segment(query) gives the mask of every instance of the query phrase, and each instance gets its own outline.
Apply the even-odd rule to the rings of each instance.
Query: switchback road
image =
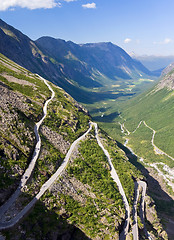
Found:
[[[92,127],[91,123],[90,126],[86,133],[85,133],[76,140],[74,141],[69,150],[64,160],[61,165],[58,169],[42,186],[39,192],[27,206],[13,218],[9,221],[0,223],[0,230],[7,229],[11,228],[12,227],[18,223],[29,211],[46,191],[54,182],[60,175],[67,165],[70,157],[75,147],[80,141],[84,139],[87,134],[88,134]]]
[[[120,240],[122,240],[126,239],[126,235],[128,234],[130,219],[130,209],[128,201],[123,188],[119,178],[114,167],[112,163],[112,161],[108,152],[104,147],[100,140],[100,138],[98,134],[98,130],[97,123],[91,123],[94,125],[95,129],[96,138],[99,146],[101,147],[108,160],[110,167],[111,176],[116,183],[118,187],[120,193],[122,197],[125,208],[126,216],[124,227],[124,229],[122,233],[120,235]]]
[[[79,142],[85,138],[87,134],[91,131],[93,125],[95,128],[96,138],[99,145],[100,146],[107,157],[110,167],[111,175],[114,181],[116,182],[121,195],[125,206],[126,213],[126,217],[123,231],[120,235],[120,240],[122,240],[126,239],[126,236],[128,233],[130,218],[130,210],[127,198],[126,197],[124,190],[118,176],[114,167],[111,160],[110,156],[108,152],[104,147],[100,140],[98,133],[98,128],[96,123],[90,122],[92,123],[89,123],[90,127],[89,128],[85,133],[72,143],[72,144],[64,160],[61,165],[56,172],[52,175],[50,179],[43,184],[39,192],[27,206],[13,218],[9,221],[0,223],[0,230],[7,229],[8,229],[12,227],[18,223],[30,210],[45,192],[57,179],[61,174],[66,167],[68,163],[70,157],[75,147]]]
[[[48,99],[45,103],[43,109],[43,116],[39,122],[35,124],[34,129],[35,134],[36,138],[36,143],[33,155],[30,163],[28,167],[22,177],[20,183],[18,187],[11,197],[0,207],[0,219],[2,216],[16,200],[20,194],[21,192],[21,190],[25,185],[30,177],[32,173],[39,155],[41,148],[41,139],[39,133],[39,129],[47,114],[47,107],[49,102],[54,98],[55,94],[55,93],[51,87],[46,80],[39,76],[42,81],[47,85],[49,89],[52,93],[51,98]]]

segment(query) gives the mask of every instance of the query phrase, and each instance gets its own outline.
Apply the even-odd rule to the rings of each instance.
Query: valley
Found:
[[[173,150],[174,134],[173,120],[174,116],[173,108],[174,100],[174,71],[171,65],[163,71],[163,75],[158,79],[158,74],[148,70],[142,63],[132,58],[121,48],[110,42],[79,44],[50,37],[42,37],[34,41],[13,27],[0,20],[0,150],[0,236],[3,240],[34,239],[53,240],[51,239],[72,240],[84,239],[101,240],[117,239],[124,240],[152,239],[171,240],[174,236],[173,230],[174,200],[174,154]]]
[[[36,87],[36,83],[45,88],[42,82],[45,84],[49,91],[47,96],[47,100],[37,113],[41,116],[42,107],[44,113],[36,125],[32,124],[33,131],[36,136],[35,149],[33,149],[33,154],[28,170],[27,167],[22,177],[21,172],[16,175],[19,186],[10,199],[6,196],[1,207],[1,222],[0,226],[5,236],[11,239],[20,238],[20,231],[10,229],[20,221],[16,228],[22,228],[25,233],[34,236],[36,229],[30,233],[28,222],[37,221],[41,222],[44,220],[42,216],[42,208],[38,207],[42,201],[51,211],[56,207],[57,218],[63,211],[68,221],[64,230],[65,234],[73,228],[68,228],[69,224],[73,224],[88,235],[82,239],[89,237],[93,239],[96,235],[100,238],[103,233],[107,240],[110,234],[117,239],[120,233],[120,239],[124,239],[128,236],[131,237],[132,233],[129,226],[133,227],[131,218],[134,199],[134,183],[133,179],[144,179],[143,175],[126,159],[124,155],[117,146],[115,141],[111,139],[103,132],[98,130],[96,123],[91,123],[90,127],[87,131],[89,119],[88,114],[81,124],[86,120],[85,126],[79,133],[72,131],[69,127],[77,126],[78,117],[72,117],[72,111],[69,124],[64,129],[64,124],[60,124],[60,113],[64,115],[68,114],[68,110],[73,111],[65,97],[72,101],[80,111],[84,111],[82,107],[76,103],[73,99],[65,93],[61,94],[63,90],[47,83],[44,79],[27,71],[1,55],[1,70],[3,87],[9,86],[9,91],[14,89],[31,98],[27,101],[30,105],[32,100],[36,105],[35,95],[31,92],[25,90],[25,84],[19,88],[19,83],[28,84],[33,83],[32,87]],[[52,130],[53,135],[57,134],[57,137],[62,137],[54,131],[60,131],[62,127],[64,138],[71,142],[71,146],[64,157],[56,149],[51,147],[50,143],[55,144],[50,135],[46,135],[45,128],[48,134]],[[9,178],[14,179],[13,175],[9,176],[5,182],[5,174],[1,171],[1,186],[5,187],[3,191],[4,193],[8,190]],[[88,224],[80,213],[84,207],[84,200],[88,194],[85,205],[85,209],[91,209],[92,212],[82,212],[89,219]],[[38,218],[32,219],[32,213],[25,217],[30,212],[34,205],[33,214],[39,208]],[[102,148],[101,154],[95,157],[97,144]],[[137,227],[133,232],[134,239],[140,234]],[[77,146],[82,139],[84,139],[80,146],[82,152],[80,153]],[[61,107],[60,101],[63,96],[63,103],[67,110]],[[99,165],[93,160],[98,158],[102,160]],[[49,228],[47,234],[51,234],[50,229],[54,225],[55,219]],[[65,197],[66,204],[61,205],[57,202],[62,202]],[[59,96],[57,104],[52,105],[56,100],[56,96]],[[88,147],[83,148],[81,145],[87,146],[91,144],[92,149]],[[76,234],[81,235],[80,230],[75,230]],[[20,71],[19,77],[13,70]],[[102,215],[103,209],[107,209],[106,214]],[[41,132],[41,136],[37,135],[39,127]],[[90,161],[90,152],[93,148],[92,157]],[[1,164],[4,162],[5,156],[1,160]],[[59,151],[62,151],[62,147],[58,147]],[[5,164],[2,171],[6,171]],[[50,90],[53,96],[50,99]],[[42,156],[44,152],[49,155]],[[57,165],[57,159],[59,161],[60,166]],[[67,191],[67,186],[71,186],[69,190]],[[95,223],[98,218],[99,225]],[[141,208],[145,205],[142,201]],[[73,211],[72,204],[76,207]],[[44,174],[49,170],[50,174]],[[117,230],[113,227],[117,224]],[[162,233],[162,226],[160,225],[160,230]],[[153,229],[149,229],[153,235]],[[30,167],[33,163],[33,166],[29,172]],[[21,182],[18,177],[21,175]],[[4,133],[3,138],[7,138]],[[96,144],[94,138],[97,137]],[[52,150],[48,152],[48,147]],[[78,184],[74,185],[75,180]],[[68,134],[64,133],[65,129]],[[79,158],[81,153],[82,159]],[[113,178],[109,177],[110,173]],[[26,82],[22,82],[24,78]],[[72,155],[76,154],[72,159]],[[69,183],[65,181],[73,181]],[[16,145],[15,140],[13,145]],[[15,109],[11,112],[17,111]],[[45,135],[48,140],[43,136]],[[70,145],[66,147],[68,149]],[[100,152],[98,148],[97,152]],[[79,190],[74,190],[80,188]]]
[[[164,82],[169,79],[173,80],[172,76],[173,72],[169,72],[166,76],[165,75],[155,87],[136,97],[131,99],[127,102],[121,101],[116,104],[111,106],[110,109],[105,108],[106,113],[104,121],[102,116],[96,118],[100,126],[110,135],[116,138],[120,142],[119,146],[133,158],[132,162],[146,175],[149,188],[148,191],[155,201],[160,217],[165,222],[166,226],[170,225],[172,227],[174,208],[173,202],[174,190],[174,186],[173,171],[174,167],[173,148],[173,127],[172,123],[173,115],[173,96],[172,81],[169,85],[165,85]],[[151,181],[151,177],[148,177],[149,174],[155,178],[161,186],[157,187],[155,182]],[[174,237],[171,229],[170,234],[170,240]],[[162,191],[166,192],[167,194],[162,193]],[[110,111],[110,114],[106,114]]]
[[[7,236],[9,234],[8,229],[17,224],[30,210],[41,199],[43,194],[46,193],[46,196],[49,195],[49,197],[44,197],[44,200],[54,198],[52,195],[49,195],[48,189],[52,188],[51,186],[57,185],[54,182],[58,181],[57,176],[66,174],[66,166],[78,142],[88,134],[94,124],[98,143],[103,150],[108,158],[109,154],[99,139],[97,125],[91,122],[91,126],[84,135],[78,137],[79,134],[75,136],[72,135],[73,131],[70,131],[69,127],[77,126],[77,122],[80,116],[78,117],[70,117],[70,121],[65,129],[62,123],[63,132],[66,130],[68,134],[63,133],[66,140],[66,137],[72,144],[65,157],[62,156],[60,159],[58,150],[54,150],[53,147],[49,153],[48,150],[50,143],[55,145],[54,140],[53,143],[50,135],[46,135],[48,140],[52,141],[44,147],[44,143],[47,140],[43,137],[43,134],[46,134],[42,129],[46,128],[48,133],[50,131],[48,127],[43,128],[43,123],[55,130],[51,132],[55,135],[54,131],[58,129],[60,131],[60,127],[58,128],[55,125],[60,124],[58,117],[61,112],[62,118],[65,113],[68,114],[68,108],[72,111],[72,108],[69,108],[69,104],[73,103],[68,103],[64,96],[63,104],[66,106],[67,110],[63,110],[65,108],[61,107],[60,101],[63,96],[61,93],[63,90],[50,85],[42,78],[27,71],[1,55],[1,74],[3,77],[1,77],[2,88],[8,88],[7,94],[12,94],[10,92],[15,91],[28,97],[27,103],[37,106],[37,101],[38,95],[33,95],[33,92],[28,91],[28,89],[25,89],[27,83],[27,87],[31,83],[31,87],[42,86],[45,90],[48,88],[49,94],[47,95],[47,102],[45,98],[45,104],[42,105],[39,103],[39,111],[36,113],[40,115],[38,123],[36,125],[32,124],[33,131],[35,133],[35,148],[32,150],[33,152],[28,169],[26,165],[23,169],[27,169],[23,171],[23,176],[21,171],[18,174],[13,175],[13,168],[9,169],[12,173],[7,176],[5,173],[8,169],[4,164],[1,172],[1,193],[4,199],[0,211],[1,212],[1,230],[4,229],[3,234],[5,229],[7,229]],[[120,166],[115,166],[119,172],[120,178],[123,184],[123,188],[109,156],[109,164],[107,168],[107,163],[105,157],[103,156],[102,165],[106,167],[105,172],[102,166],[98,177],[97,176],[93,178],[100,182],[100,174],[108,176],[108,184],[105,183],[106,180],[104,180],[104,184],[106,184],[102,191],[99,182],[97,186],[98,190],[94,194],[98,194],[98,191],[103,195],[105,191],[107,192],[105,193],[110,199],[115,199],[115,201],[109,200],[110,202],[108,211],[111,211],[112,213],[111,217],[109,213],[107,221],[103,222],[104,226],[107,226],[107,221],[111,223],[116,221],[115,220],[110,220],[116,218],[115,212],[117,212],[120,224],[124,222],[124,211],[121,195],[123,196],[124,203],[127,194],[130,204],[133,198],[134,186],[131,175],[135,174],[135,178],[138,177],[140,173],[135,170],[131,170],[133,168],[130,166],[129,170],[127,170],[129,172],[130,170],[133,172],[130,174],[130,177],[128,177],[131,184],[129,190],[125,184],[123,178],[125,176],[125,169],[124,174],[121,169],[118,170],[122,165],[121,162],[123,161],[119,155],[120,153],[116,153],[117,159],[120,159]],[[125,203],[127,213],[125,215],[127,220],[125,221],[125,227],[123,229],[125,229],[121,235],[123,240],[128,233],[129,220],[130,216],[128,201],[126,200],[127,203]],[[9,192],[7,195],[6,192],[8,191],[8,184],[10,185],[15,176],[19,185],[14,187],[15,193],[8,199]],[[108,184],[111,184],[111,189],[114,187],[112,181],[108,175],[110,173],[109,166],[112,167],[113,179],[118,184],[118,190],[116,186],[114,188],[116,193],[111,190],[109,192],[105,190],[108,188]],[[107,231],[105,232],[106,237],[109,233],[110,230],[115,236],[118,235],[122,228],[121,225],[118,225],[119,232],[113,230],[113,227],[110,228],[109,226]],[[57,94],[60,96],[56,106],[54,103],[53,108],[57,107],[57,111],[52,111],[52,108],[50,109],[53,101],[55,102]],[[6,152],[5,144],[2,149],[4,150],[4,156],[1,158],[1,164],[5,163],[4,160],[7,153]],[[11,104],[11,117],[18,112],[16,108],[13,109]],[[76,105],[75,109],[78,108],[80,111],[83,111],[81,107],[73,99],[71,101],[74,101],[74,104]],[[24,122],[29,123],[28,120],[30,118],[30,115],[27,116],[25,112],[25,117],[23,116]],[[87,231],[87,233],[90,236],[96,235],[98,233],[93,230],[90,232]],[[40,160],[41,155],[43,154],[43,149],[45,148],[45,154],[50,154],[45,156],[44,159]],[[16,161],[16,168],[18,163],[17,160],[20,161],[20,159],[18,155],[16,160],[15,159],[10,159],[8,161]],[[89,222],[92,227],[95,222],[93,218],[93,214],[89,217],[93,219]],[[104,198],[102,201],[98,199],[101,206],[108,200]],[[73,170],[72,166],[68,167],[68,171],[71,176]],[[59,158],[59,161],[63,162],[60,164],[60,166],[54,167],[55,162],[56,165]],[[45,174],[46,168],[52,171],[49,175]],[[90,118],[86,115],[86,124],[87,127]],[[14,138],[13,146],[17,146],[17,139]],[[75,177],[78,172],[76,169],[72,176]],[[18,134],[18,127],[13,134]],[[88,204],[93,208],[88,198],[89,203],[85,206],[88,207]],[[103,208],[100,210],[100,208],[97,210],[98,215]],[[76,227],[79,225],[78,217],[77,219]],[[10,235],[10,238],[12,238],[12,235],[18,237],[18,234]],[[3,138],[6,139],[7,137],[4,132]],[[40,135],[38,134],[39,128],[42,134]],[[47,168],[47,161],[49,161],[49,168]],[[58,147],[60,152],[64,149]],[[39,112],[43,110],[43,116],[41,117],[42,114]],[[54,164],[50,157],[53,156]],[[3,99],[5,100],[6,95],[3,95]],[[51,99],[50,96],[50,90],[52,93]],[[102,228],[101,224],[99,228],[101,231]],[[64,93],[65,96],[72,99]],[[124,161],[127,161],[123,155]],[[21,175],[21,180],[19,180],[19,176]],[[91,179],[88,184],[91,185]],[[120,214],[123,216],[121,218],[119,217]],[[3,122],[3,114],[1,120]],[[21,134],[25,134],[24,130]],[[43,165],[42,162],[45,161],[45,164]],[[62,137],[57,134],[57,137]],[[3,110],[4,105],[1,106]],[[50,169],[50,162],[52,166]],[[53,121],[51,125],[50,121]],[[87,175],[89,179],[89,173]],[[24,142],[23,145],[27,144]],[[69,146],[66,147],[68,150]],[[22,83],[23,85],[18,85]],[[72,141],[70,136],[72,136]],[[113,148],[115,152],[115,147]],[[22,171],[22,166],[20,166]],[[65,201],[70,201],[70,199]],[[43,212],[41,211],[39,215]],[[86,156],[89,158],[89,155]],[[13,167],[13,164],[10,165]],[[121,192],[121,195],[118,193]]]
[[[36,73],[62,88],[74,98],[83,104],[88,103],[89,105],[93,104],[110,99],[114,101],[121,96],[131,96],[141,92],[156,82],[157,76],[142,65],[141,62],[131,58],[122,48],[109,42],[78,44],[60,39],[56,39],[51,37],[42,37],[34,41],[13,27],[0,20],[0,52],[23,67],[34,73]]]

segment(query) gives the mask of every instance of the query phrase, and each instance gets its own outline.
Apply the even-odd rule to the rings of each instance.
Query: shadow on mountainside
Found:
[[[61,216],[55,213],[60,209],[56,209],[57,207],[53,207],[54,210],[49,210],[42,201],[39,200],[26,216],[17,224],[13,227],[8,230],[1,231],[3,232],[1,233],[7,237],[7,239],[14,240],[24,239],[55,240],[77,240],[81,239],[86,240],[90,240],[81,230],[74,225],[73,224],[69,224],[67,220],[70,216],[63,212]],[[32,197],[26,194],[25,195],[26,198],[27,196],[31,198]],[[49,198],[45,199],[49,202]]]
[[[93,92],[91,88],[91,90],[87,90],[76,86],[66,81],[65,80],[64,82],[62,78],[57,78],[57,77],[54,79],[42,74],[39,75],[43,76],[46,80],[47,79],[56,85],[62,88],[69,94],[77,101],[83,104],[94,104],[94,103],[110,99],[114,99],[114,100],[122,96],[132,96],[136,93],[127,93],[121,92],[118,94],[113,94],[113,92],[111,91],[107,91]]]
[[[93,120],[96,122],[109,122],[109,123],[113,122],[114,119],[119,116],[119,113],[117,112],[113,112],[113,113],[106,115],[101,116],[103,117],[99,116],[93,117]]]
[[[92,110],[89,110],[90,114],[93,115],[91,114],[103,113],[109,110],[111,107],[103,108],[105,107],[98,108],[94,107]]]
[[[174,230],[173,232],[174,227],[174,223],[173,219],[174,213],[174,202],[172,198],[164,191],[163,190],[158,182],[155,178],[151,176],[149,171],[139,162],[137,161],[137,157],[131,153],[129,149],[119,142],[117,142],[118,147],[122,149],[125,153],[131,163],[138,169],[139,169],[146,178],[148,187],[147,190],[148,195],[155,201],[156,208],[160,219],[164,219],[161,222],[164,228],[168,235],[169,239],[174,239]],[[149,226],[151,225],[147,220],[146,222]]]

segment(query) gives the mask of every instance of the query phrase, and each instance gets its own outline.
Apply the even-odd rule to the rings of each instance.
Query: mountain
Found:
[[[68,94],[62,88],[58,87],[10,60],[1,54],[0,59],[0,180],[0,229],[5,226],[5,230],[0,233],[0,238],[13,240],[30,238],[47,240],[58,239],[119,239],[119,234],[123,232],[125,223],[126,214],[120,191],[110,174],[110,166],[104,153],[96,140],[96,132],[93,127],[77,145],[77,140],[88,130],[90,117],[86,109],[80,105]],[[123,187],[124,191],[132,212],[134,202],[134,181],[145,180],[143,175],[132,165],[113,139],[99,128],[99,139],[108,151]],[[152,235],[160,239],[168,239],[157,216],[154,204],[151,198],[147,197],[146,209],[147,225]],[[31,206],[16,225],[12,228],[8,227],[8,223],[26,209],[26,205]],[[73,149],[67,166],[62,169],[70,148]],[[38,157],[30,174],[28,174],[37,153]],[[61,177],[53,178],[61,168]],[[127,235],[132,238],[132,230]],[[153,213],[153,217],[148,215],[149,211]],[[49,187],[46,185],[53,179]],[[130,229],[132,228],[132,221],[130,221]],[[139,235],[144,236],[143,230]],[[41,124],[39,130],[37,126]],[[7,201],[10,197],[11,201]]]
[[[141,63],[132,59],[124,50],[117,46],[109,42],[97,43],[82,44],[78,45],[71,42],[66,42],[62,40],[49,37],[42,37],[35,42],[40,46],[47,50],[50,55],[54,56],[55,59],[59,61],[61,55],[61,58],[66,58],[70,60],[74,60],[74,64],[85,63],[88,67],[88,72],[93,73],[94,69],[97,70],[111,79],[115,79],[119,78],[128,79],[134,76],[132,74],[139,75],[140,73],[151,74]]]
[[[174,116],[172,111],[173,105],[174,73],[174,69],[170,70],[171,65],[166,69],[167,75],[162,76],[158,84],[147,92],[140,95],[126,103],[125,102],[124,112],[127,116],[129,120],[127,120],[127,124],[133,129],[137,125],[139,121],[144,120],[151,123],[153,129],[159,132],[156,137],[156,141],[160,143],[159,147],[167,151],[174,157],[174,154],[172,146],[172,142],[174,141],[172,133],[173,129],[173,120],[172,120]],[[130,126],[129,122],[133,122],[131,121],[135,122]]]
[[[34,209],[24,221],[12,230],[4,232],[6,236],[11,239],[17,239],[29,237],[33,239],[66,239],[72,237],[79,239],[89,239],[100,234],[117,236],[122,224],[124,220],[124,209],[121,198],[116,186],[110,186],[114,194],[108,192],[108,183],[114,181],[109,178],[109,166],[104,156],[91,133],[86,139],[82,145],[79,145],[71,159],[71,163],[63,173],[62,177],[54,183],[48,192],[39,200]],[[46,100],[51,97],[51,92],[41,78],[16,64],[2,55],[0,55],[0,133],[0,205],[4,204],[18,186],[21,178],[32,158],[36,142],[36,137],[34,131],[35,122],[40,121],[42,117],[43,107]],[[62,163],[71,144],[75,140],[89,128],[88,122],[90,118],[87,111],[74,100],[62,89],[50,83],[49,83],[55,93],[54,97],[50,102],[48,108],[48,113],[43,123],[40,128],[41,142],[41,151],[32,175],[29,182],[25,186],[17,199],[17,203],[13,208],[16,214],[36,195],[44,183],[52,176]],[[104,208],[115,202],[107,211],[108,220],[104,220],[98,223],[97,222],[100,217]],[[13,217],[13,211],[7,209],[7,214],[3,216],[3,221]],[[77,170],[76,161],[80,164],[86,163],[88,168]],[[76,173],[82,170],[84,177],[86,173],[86,180],[81,179],[81,175]],[[91,155],[98,160],[94,162],[87,160]],[[99,185],[102,182],[107,185],[103,188]],[[95,183],[91,182],[91,177],[95,178]],[[83,153],[85,148],[91,151]],[[108,230],[104,231],[107,224]],[[102,168],[96,165],[100,163]],[[111,224],[108,222],[114,219]],[[117,224],[114,225],[115,220]],[[1,217],[0,226],[2,221]]]
[[[168,65],[162,72],[162,76],[164,76],[170,73],[174,68],[174,63],[172,63]]]
[[[132,238],[136,221],[135,213],[137,205],[138,225],[141,230],[136,229],[136,234],[143,238],[148,235],[143,223],[145,213],[147,230],[153,238],[162,239],[168,238],[158,217],[153,200],[147,194],[145,212],[143,202],[146,185],[146,177],[131,163],[122,150],[118,147],[117,142],[110,137],[101,129],[97,129],[95,123],[90,122],[91,118],[87,110],[73,99],[68,93],[80,101],[91,103],[108,98],[112,100],[124,93],[123,88],[129,87],[127,91],[131,92],[133,87],[143,81],[153,81],[145,78],[153,76],[142,64],[132,59],[125,51],[111,43],[83,44],[77,44],[47,37],[34,41],[0,20],[0,51],[10,58],[0,55],[0,180],[0,226],[3,230],[0,234],[0,238],[13,239],[79,239],[119,239],[119,235]],[[140,197],[137,202],[135,197],[140,193]],[[140,181],[145,187],[139,186]],[[135,82],[140,76],[140,81]],[[52,82],[46,81],[45,78]],[[124,227],[128,224],[128,228]]]
[[[174,127],[173,125],[174,113],[173,109],[174,105],[174,69],[171,63],[165,70],[163,75],[158,83],[153,88],[138,96],[120,105],[120,117],[116,120],[122,123],[124,139],[126,138],[126,144],[139,158],[139,162],[148,169],[148,171],[160,184],[160,188],[164,190],[168,195],[159,194],[160,190],[153,186],[152,182],[148,179],[149,186],[152,186],[153,198],[155,201],[161,219],[171,222],[173,221],[174,211],[174,186],[173,182],[174,156],[173,144],[174,140]],[[174,238],[173,229],[173,225],[167,224],[167,227],[170,228],[170,239]]]
[[[43,37],[35,41],[33,41],[19,31],[4,22],[0,19],[0,52],[17,63],[34,73],[37,73],[63,88],[77,100],[84,103],[91,103],[109,98],[111,99],[119,97],[113,94],[113,86],[120,85],[119,94],[125,94],[120,90],[123,89],[122,85],[125,85],[125,79],[128,80],[126,84],[132,85],[132,81],[138,78],[148,78],[154,75],[148,70],[138,61],[133,59],[121,48],[111,43],[83,44],[76,44],[72,42],[59,39],[55,39],[50,37]]]
[[[0,20],[0,52],[12,60],[31,71],[39,74],[67,89],[71,93],[77,94],[77,95],[81,96],[80,100],[83,101],[83,95],[86,100],[87,96],[87,93],[73,85],[70,81],[66,79],[64,75],[61,71],[60,65],[55,61],[51,59],[39,49],[35,42],[22,33],[11,26],[5,23],[4,21]]]

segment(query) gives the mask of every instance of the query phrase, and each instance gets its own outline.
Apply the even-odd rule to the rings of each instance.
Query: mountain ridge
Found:
[[[134,60],[121,48],[111,43],[85,44],[81,44],[79,45],[72,42],[59,39],[55,39],[50,37],[43,37],[35,41],[33,41],[16,29],[5,23],[4,21],[0,20],[0,52],[14,61],[31,71],[37,73],[63,88],[77,100],[84,103],[87,102],[91,103],[97,101],[107,98],[111,98],[118,97],[113,95],[112,90],[114,83],[118,81],[124,82],[126,79],[131,80],[132,78],[153,76],[153,73],[146,69],[141,63]],[[97,91],[93,90],[97,87]],[[109,81],[109,87],[107,86]]]
[[[143,71],[147,74],[151,74],[151,72],[143,66],[140,62],[136,61],[133,60],[123,49],[116,45],[110,42],[89,43],[83,44],[76,44],[70,41],[65,41],[60,39],[56,39],[49,37],[42,37],[35,41],[36,42],[52,53],[50,54],[54,54],[55,58],[58,53],[60,54],[60,51],[56,52],[58,49],[62,49],[62,45],[61,43],[59,47],[60,40],[64,45],[66,44],[66,50],[68,51],[72,51],[72,55],[73,54],[81,61],[86,63],[90,66],[91,65],[97,69],[102,73],[112,78],[112,79],[117,77],[115,76],[126,78],[131,78],[131,70],[133,70],[133,68],[139,67],[139,69]],[[128,73],[122,69],[121,68],[122,64],[124,68],[124,65],[131,69],[130,70],[130,73]],[[107,69],[109,69],[108,63],[109,65],[109,62],[112,67],[112,69],[110,69],[110,72],[114,72],[112,74],[107,72]],[[54,47],[52,46],[51,45],[50,41],[54,41]],[[106,67],[102,64],[102,60],[105,63]],[[52,47],[52,49],[49,48]],[[118,72],[115,71],[117,70]]]
[[[125,212],[120,194],[117,187],[110,176],[110,167],[105,156],[101,150],[95,138],[96,134],[93,129],[87,138],[75,150],[69,165],[62,176],[37,204],[31,214],[21,223],[13,229],[4,233],[12,239],[29,238],[51,239],[56,238],[63,239],[67,238],[84,239],[88,238],[95,239],[100,239],[104,236],[108,239],[118,239],[119,233],[123,228],[125,220]],[[6,126],[1,129],[1,163],[4,168],[0,168],[2,192],[1,204],[6,201],[9,195],[11,195],[15,187],[14,180],[16,184],[30,160],[35,142],[34,131],[34,123],[41,119],[43,105],[50,95],[49,90],[37,76],[1,55],[0,76],[2,92],[4,92],[1,103],[1,116],[0,121]],[[36,167],[31,180],[23,191],[21,198],[17,200],[15,207],[4,216],[5,220],[13,217],[14,211],[16,213],[32,198],[37,194],[40,188],[60,166],[64,159],[65,154],[71,144],[88,128],[88,124],[90,117],[87,112],[76,102],[61,88],[50,83],[55,92],[55,97],[48,106],[48,113],[41,128],[42,148]],[[118,148],[117,143],[101,130],[99,133],[102,141],[112,158],[114,167],[117,171],[130,205],[132,209],[134,198],[134,179],[144,179],[143,175],[130,163],[122,151]],[[148,212],[149,208],[154,214],[153,218],[148,217],[148,224],[152,235],[156,234],[162,239],[167,239],[166,235],[157,217],[153,202],[149,199],[146,207]],[[45,55],[36,48],[30,45],[29,59],[36,63],[41,61],[40,66],[43,67],[46,60]],[[60,74],[64,74],[61,69],[63,63],[56,62],[59,66]],[[132,234],[130,230],[129,237],[131,238]],[[9,38],[13,40],[16,35]],[[95,59],[95,64],[98,64],[97,59]],[[6,35],[13,34],[8,32]],[[31,59],[36,57],[35,61]],[[28,37],[26,40],[28,45]],[[74,58],[70,53],[70,57]],[[77,61],[76,58],[72,61]]]
[[[94,129],[91,128],[91,133],[77,146],[72,155],[69,162],[62,175],[36,204],[31,213],[23,219],[21,223],[10,230],[6,229],[2,234],[15,240],[29,236],[35,239],[39,237],[41,239],[53,239],[53,236],[63,240],[67,235],[72,237],[76,235],[76,239],[92,239],[101,238],[104,234],[107,239],[118,238],[119,234],[122,230],[125,219],[125,211],[121,196],[117,187],[110,176],[110,168],[105,155],[99,146],[95,137]],[[45,104],[46,100],[50,98],[50,90],[38,75],[33,74],[0,54],[0,90],[1,94],[0,109],[0,126],[1,130],[0,139],[0,169],[1,205],[6,202],[9,197],[16,190],[16,185],[20,184],[20,179],[31,160],[30,155],[35,154],[32,148],[36,145],[37,150],[36,138],[34,135],[34,128],[35,122],[41,121],[43,108]],[[40,129],[41,145],[41,150],[31,177],[26,183],[12,208],[7,209],[7,213],[0,217],[4,227],[6,221],[13,219],[15,211],[16,216],[30,200],[36,201],[35,197],[47,181],[59,168],[71,144],[89,128],[89,124],[90,117],[87,111],[74,100],[62,89],[54,85],[50,82],[49,84],[55,93],[48,106],[47,113]],[[125,192],[131,205],[133,201],[134,183],[132,176],[138,179],[144,179],[141,174],[128,160],[118,148],[115,142],[100,130],[100,138],[114,160],[112,160],[114,166],[117,171]],[[125,181],[125,175],[129,182]],[[125,168],[125,164],[130,167]]]

